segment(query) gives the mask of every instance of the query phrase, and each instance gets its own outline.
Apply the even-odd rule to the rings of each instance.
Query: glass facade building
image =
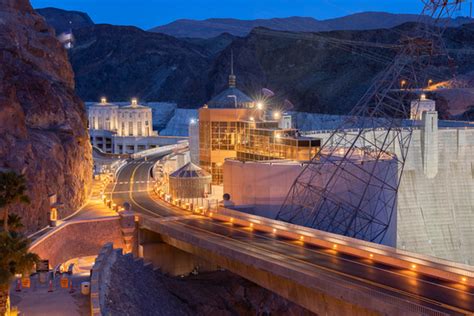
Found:
[[[199,110],[199,157],[201,167],[212,174],[212,184],[221,184],[223,180],[223,165],[226,158],[232,158],[244,161],[265,161],[287,159],[285,160],[307,161],[315,156],[321,145],[321,140],[312,138],[300,137],[296,129],[280,129],[278,121],[271,121],[263,120],[263,110],[235,108],[210,108],[204,107]]]

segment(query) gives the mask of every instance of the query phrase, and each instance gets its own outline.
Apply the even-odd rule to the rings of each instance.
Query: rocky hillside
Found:
[[[398,44],[403,30],[413,28],[415,24],[405,24],[396,28],[364,31],[337,31],[317,33],[302,33],[275,31],[262,28],[254,29],[247,37],[233,37],[226,35],[211,39],[178,39],[166,35],[141,31],[135,28],[100,25],[78,30],[76,46],[71,52],[71,60],[74,67],[80,96],[87,100],[97,100],[102,93],[113,99],[127,99],[135,95],[150,101],[176,101],[180,107],[194,108],[200,106],[225,87],[230,69],[230,52],[234,50],[235,70],[239,87],[250,95],[257,95],[263,86],[275,91],[279,100],[289,99],[295,104],[296,110],[332,114],[347,113],[366,90],[377,73],[383,70],[396,52],[394,45]],[[446,42],[455,61],[455,70],[459,74],[470,74],[474,69],[471,53],[474,48],[474,24],[470,24],[448,29],[445,34]],[[474,101],[472,97],[466,97],[455,105],[456,112],[460,112]],[[444,69],[444,74],[437,73],[433,78],[436,82],[446,80],[450,74]]]
[[[29,232],[46,225],[50,208],[48,196],[55,193],[64,205],[60,210],[61,217],[70,213],[84,202],[91,179],[92,166],[91,149],[88,138],[84,105],[74,91],[74,79],[72,70],[67,58],[67,54],[60,43],[55,39],[53,30],[45,23],[44,19],[33,11],[28,0],[0,0],[0,44],[2,48],[0,56],[0,158],[0,167],[11,169],[24,173],[28,181],[28,194],[31,200],[31,204],[14,206],[12,211],[21,215]]]
[[[195,276],[191,275],[182,278],[167,276],[150,266],[145,267],[142,260],[135,260],[131,255],[121,255],[115,250],[111,256],[105,273],[107,280],[101,290],[103,294],[101,305],[103,315],[191,315],[195,316],[220,315],[265,315],[308,316],[315,315],[307,310],[255,284],[227,271],[219,271],[203,273]]]
[[[256,97],[263,86],[277,92],[277,102],[288,99],[295,104],[295,110],[334,114],[347,113],[367,89],[375,75],[384,69],[397,50],[392,45],[398,45],[403,28],[413,28],[414,23],[406,23],[391,29],[386,28],[364,31],[299,32],[276,31],[265,28],[256,28],[244,37],[238,37],[227,33],[211,38],[178,38],[158,33],[147,32],[134,27],[106,25],[96,25],[80,28],[74,31],[76,39],[75,46],[70,52],[70,57],[76,76],[78,96],[87,101],[98,100],[103,94],[112,100],[127,100],[134,96],[146,101],[176,102],[179,107],[194,108],[201,106],[226,85],[230,66],[230,50],[234,51],[236,72],[239,88]],[[456,26],[467,19],[460,18],[450,22],[457,27],[449,28],[445,35],[448,47],[455,61],[452,68],[465,83],[458,94],[437,90],[451,109],[451,114],[457,115],[474,103],[474,95],[471,90],[474,66],[472,55],[474,48],[474,25]],[[409,15],[396,15],[369,12],[326,21],[325,29],[356,28],[388,27],[416,17]],[[434,82],[443,82],[450,78],[445,68],[441,75],[435,70]],[[283,27],[299,24],[278,22],[282,24],[271,24],[273,28]],[[293,27],[298,30],[305,30],[309,27]]]
[[[76,11],[69,11],[50,7],[48,8],[37,9],[36,12],[45,18],[47,23],[55,29],[56,34],[60,34],[71,29],[74,30],[84,27],[93,25],[93,22],[87,13]]]
[[[106,95],[111,101],[128,100],[133,97],[137,97],[143,100],[164,101],[174,101],[183,106],[195,105],[196,100],[200,101],[206,98],[205,92],[202,88],[207,79],[206,73],[210,66],[209,52],[201,46],[163,34],[146,32],[137,28],[107,25],[97,25],[80,29],[75,32],[76,41],[75,46],[70,52],[70,59],[75,71],[78,91],[83,100],[98,100],[102,95]]]
[[[203,20],[180,19],[165,25],[159,26],[152,29],[149,31],[163,33],[177,37],[185,37],[208,38],[217,36],[223,33],[227,33],[238,36],[245,36],[249,34],[251,30],[257,27],[263,27],[275,30],[298,32],[315,32],[339,30],[369,30],[385,28],[391,28],[409,22],[419,21],[419,16],[414,14],[394,14],[382,12],[363,12],[332,19],[322,20],[318,20],[311,17],[297,17],[245,20],[226,18],[215,18]],[[450,26],[458,26],[462,24],[472,22],[469,18],[460,18],[449,21]]]

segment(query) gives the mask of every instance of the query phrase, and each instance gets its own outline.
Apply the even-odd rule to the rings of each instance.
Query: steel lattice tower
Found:
[[[424,7],[419,22],[402,36],[397,55],[389,66],[375,78],[374,82],[352,111],[342,125],[333,132],[313,159],[306,165],[293,184],[278,214],[277,219],[326,231],[375,242],[382,242],[391,222],[397,206],[397,195],[413,131],[416,127],[415,122],[406,120],[410,115],[410,108],[407,104],[420,88],[425,87],[429,79],[437,75],[440,68],[433,65],[449,67],[452,62],[447,55],[442,39],[446,23],[460,8],[462,0],[423,0]]]

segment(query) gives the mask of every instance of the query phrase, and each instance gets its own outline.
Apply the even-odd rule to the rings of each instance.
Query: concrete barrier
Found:
[[[52,267],[58,264],[74,258],[88,256],[96,255],[105,243],[110,242],[120,249],[123,245],[123,240],[120,222],[120,216],[97,218],[89,220],[80,220],[67,222],[37,239],[33,243],[30,248],[31,251],[39,255],[41,258],[49,260]]]
[[[90,296],[91,316],[97,316],[102,315],[101,307],[100,302],[100,285],[99,285],[102,275],[101,275],[105,264],[113,250],[113,243],[108,243],[103,246],[96,259],[91,272],[90,289]]]

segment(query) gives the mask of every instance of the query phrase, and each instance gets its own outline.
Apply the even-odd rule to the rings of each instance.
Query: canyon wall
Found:
[[[63,217],[71,213],[83,203],[88,193],[92,174],[92,159],[84,105],[74,92],[74,75],[65,50],[55,37],[54,31],[45,22],[43,18],[34,12],[28,0],[0,0],[0,168],[12,169],[25,174],[28,181],[28,194],[31,200],[30,204],[13,205],[11,211],[20,214],[28,231],[33,231],[46,225],[50,208],[49,195],[56,194],[63,206],[59,208],[59,216]]]

